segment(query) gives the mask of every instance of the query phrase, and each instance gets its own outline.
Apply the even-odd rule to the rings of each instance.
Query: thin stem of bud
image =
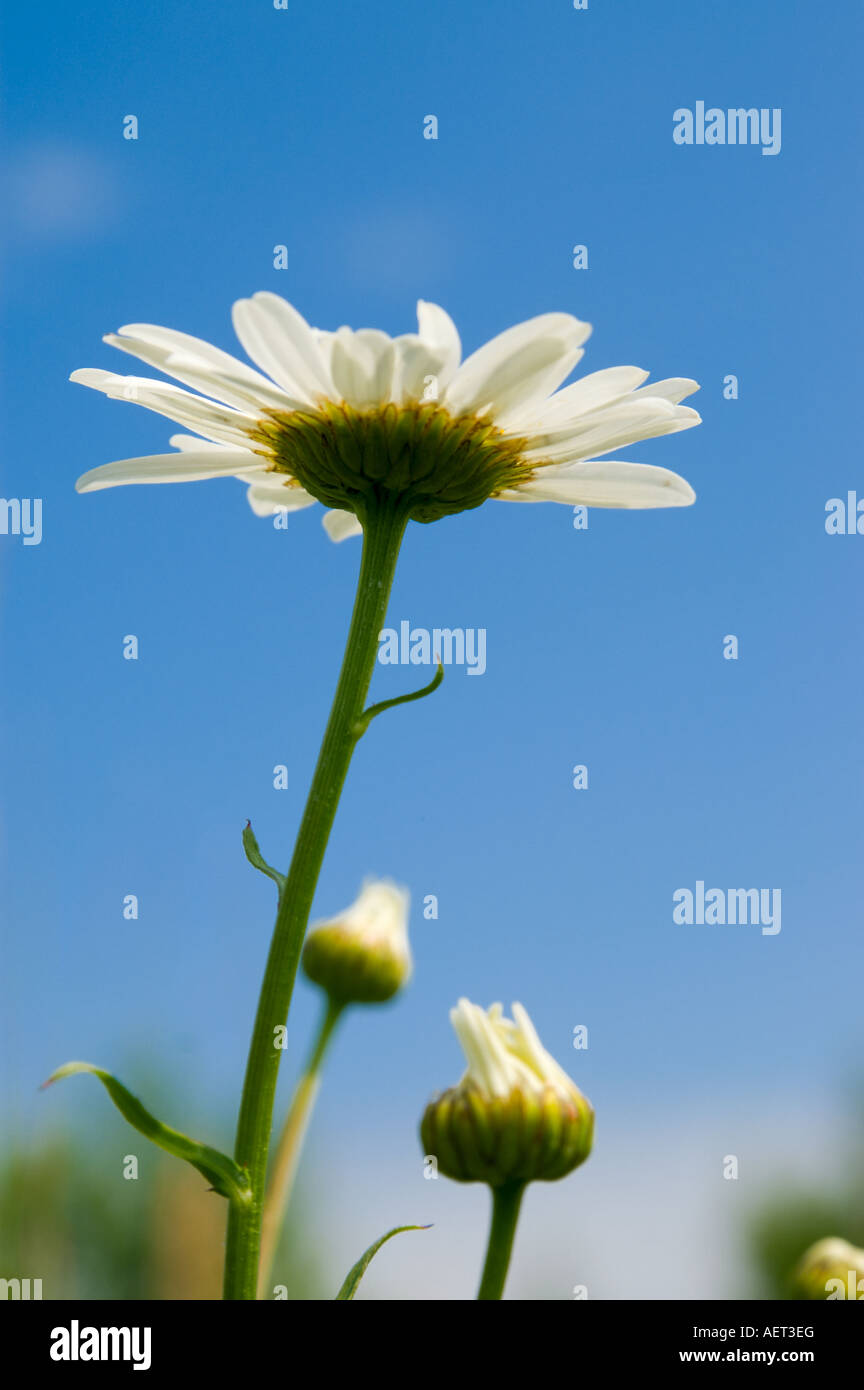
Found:
[[[477,1297],[479,1301],[501,1300],[503,1294],[523,1195],[527,1184],[520,1181],[513,1181],[492,1189],[492,1214],[486,1258],[480,1286]]]
[[[320,1088],[321,1070],[337,1023],[344,1011],[345,1006],[328,998],[325,1002],[320,1027],[307,1064],[297,1084],[272,1163],[263,1212],[258,1287],[258,1299],[264,1299],[300,1159],[306,1135]]]

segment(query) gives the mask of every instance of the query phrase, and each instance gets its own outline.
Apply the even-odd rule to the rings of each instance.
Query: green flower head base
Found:
[[[431,1100],[421,1122],[421,1141],[425,1155],[435,1156],[440,1173],[462,1182],[482,1181],[495,1188],[514,1182],[551,1181],[564,1177],[587,1159],[592,1147],[594,1112],[584,1095],[544,1048],[525,1009],[514,1003],[512,1021],[504,1017],[500,1003],[486,1011],[463,998],[451,1013],[451,1020],[467,1059],[468,1069],[459,1084]]]
[[[518,487],[524,476],[522,441],[511,439],[489,422],[473,416],[455,417],[434,402],[385,405],[362,412],[343,402],[337,406],[325,401],[317,411],[276,412],[262,424],[259,440],[273,461],[273,471],[299,483],[306,493],[329,506],[362,519],[370,508],[392,501],[410,518],[424,523],[477,506],[507,487]]]
[[[123,460],[94,469],[78,480],[80,492],[133,483],[179,482],[231,476],[245,481],[252,510],[263,516],[325,503],[325,527],[335,541],[360,533],[364,516],[383,505],[424,523],[480,505],[489,498],[620,508],[682,506],[695,500],[688,482],[665,468],[599,458],[637,441],[682,430],[700,422],[697,412],[679,403],[699,387],[691,379],[675,378],[644,386],[648,372],[632,366],[604,369],[560,389],[582,356],[590,326],[565,313],[546,313],[506,330],[462,361],[460,337],[448,313],[434,304],[419,302],[417,331],[392,338],[378,329],[317,331],[281,297],[264,291],[234,305],[234,329],[256,369],[195,337],[151,324],[129,324],[105,340],[187,386],[89,368],[73,372],[72,380],[146,407],[196,432],[170,437],[178,452]]]

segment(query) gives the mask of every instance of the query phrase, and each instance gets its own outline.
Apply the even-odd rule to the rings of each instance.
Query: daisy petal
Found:
[[[369,409],[388,402],[392,395],[396,357],[393,340],[385,333],[374,330],[359,330],[355,332],[343,327],[336,333],[331,349],[331,371],[336,389],[346,403],[358,410]]]
[[[544,469],[517,489],[501,494],[502,499],[510,501],[550,501],[573,505],[583,505],[607,508],[638,509],[691,505],[696,495],[687,480],[662,467],[617,461],[604,460]]]
[[[564,428],[582,415],[622,399],[647,380],[649,372],[632,366],[622,366],[600,370],[585,376],[538,404],[534,404],[514,414],[508,421],[508,430],[516,434],[536,430],[544,433],[553,428]]]
[[[503,415],[540,397],[547,396],[559,386],[582,355],[579,348],[591,332],[590,326],[569,315],[553,313],[538,316],[503,332],[468,357],[459,368],[446,393],[446,405],[454,413],[480,413],[491,407],[495,411],[496,423],[503,424]]]
[[[105,341],[146,361],[150,360],[137,350],[142,346],[149,353],[158,352],[179,357],[190,363],[195,363],[200,371],[210,369],[241,381],[251,390],[263,387],[272,390],[273,385],[269,378],[236,357],[195,336],[157,325],[134,323],[120,327],[116,334],[106,335]]]
[[[292,484],[287,479],[282,483],[274,481],[274,474],[264,472],[251,483],[247,490],[247,499],[255,515],[262,516],[275,515],[282,511],[291,511],[304,509],[314,504],[316,499],[300,487]]]
[[[662,398],[674,404],[678,404],[682,400],[700,389],[699,383],[692,379],[682,378],[671,378],[652,383],[632,393],[635,397],[648,396]]]
[[[418,329],[420,338],[440,361],[438,372],[440,393],[446,388],[458,368],[461,358],[461,341],[454,322],[444,309],[434,303],[419,300],[417,306]]]
[[[282,391],[262,375],[250,372],[251,381],[246,378],[244,365],[222,353],[228,365],[208,364],[177,349],[170,349],[131,337],[109,334],[103,338],[106,343],[141,360],[201,393],[243,410],[251,407],[255,412],[264,407],[286,410],[298,409],[304,403]]]
[[[438,400],[443,392],[446,378],[446,365],[442,349],[435,349],[418,335],[400,335],[393,342],[395,357],[391,393],[391,399],[400,404],[423,400]]]
[[[145,378],[120,375],[99,369],[84,369],[72,373],[69,380],[101,391],[111,398],[131,401],[197,431],[213,441],[241,448],[248,446],[250,433],[256,423],[253,418],[169,384]]]
[[[270,292],[259,292],[250,299],[241,299],[234,304],[232,314],[235,330],[246,352],[273,380],[293,397],[299,396],[307,405],[314,404],[320,396],[333,396],[333,386],[315,333],[298,311],[281,297]]]
[[[631,402],[629,398],[608,408],[586,415],[570,427],[535,438],[525,456],[541,464],[545,461],[563,463],[590,459],[636,442],[680,431],[701,422],[698,413],[687,407],[677,406],[658,398],[645,397]]]
[[[245,379],[251,385],[271,384],[265,376],[234,356],[195,336],[157,325],[134,323],[119,327],[116,333],[126,339],[134,339],[141,343],[180,355]]]
[[[363,528],[357,517],[351,512],[340,510],[331,510],[326,512],[322,520],[324,528],[332,541],[339,542],[351,537],[362,535]]]
[[[227,449],[231,446],[216,445],[198,436],[177,433],[169,436],[169,444],[174,448],[185,452],[198,451],[213,451],[217,449]],[[253,454],[256,466],[261,467],[261,461],[259,457]]]
[[[76,481],[76,490],[82,493],[123,485],[198,481],[221,476],[240,476],[260,470],[260,462],[252,453],[229,450],[209,450],[205,448],[184,454],[175,453],[126,459],[103,465],[84,474]]]

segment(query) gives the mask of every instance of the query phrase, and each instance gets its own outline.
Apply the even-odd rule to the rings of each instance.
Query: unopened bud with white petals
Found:
[[[420,1126],[424,1153],[435,1155],[439,1172],[461,1182],[482,1181],[496,1188],[508,1183],[561,1179],[587,1159],[592,1146],[594,1111],[578,1087],[544,1048],[527,1013],[519,1003],[513,1005],[513,1020],[504,1017],[501,1004],[495,1004],[487,1011],[463,998],[449,1015],[469,1065],[460,1083],[430,1101]]]
[[[307,938],[302,957],[303,969],[308,978],[325,990],[335,1004],[345,1005],[355,1003],[380,1003],[392,998],[411,976],[412,963],[407,928],[410,897],[407,890],[388,880],[367,880],[353,905],[333,917],[313,925]]]

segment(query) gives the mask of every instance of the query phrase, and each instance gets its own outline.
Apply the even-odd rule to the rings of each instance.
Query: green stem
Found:
[[[320,870],[354,747],[362,731],[358,726],[365,704],[407,517],[403,510],[381,503],[364,516],[363,548],[357,592],[339,680],[276,919],[253,1031],[236,1134],[235,1160],[248,1171],[253,1200],[244,1208],[233,1202],[229,1212],[223,1297],[230,1300],[255,1300],[261,1225],[273,1106],[281,1054],[275,1031],[286,1024],[300,953]]]
[[[526,1183],[513,1181],[492,1189],[492,1216],[485,1265],[477,1298],[481,1301],[501,1300],[509,1266],[521,1203]]]
[[[295,1090],[271,1167],[271,1173],[266,1192],[262,1224],[258,1290],[258,1298],[265,1298],[284,1218],[290,1199],[304,1142],[319,1090],[321,1069],[337,1023],[346,1006],[327,998],[319,1030],[308,1061]]]

